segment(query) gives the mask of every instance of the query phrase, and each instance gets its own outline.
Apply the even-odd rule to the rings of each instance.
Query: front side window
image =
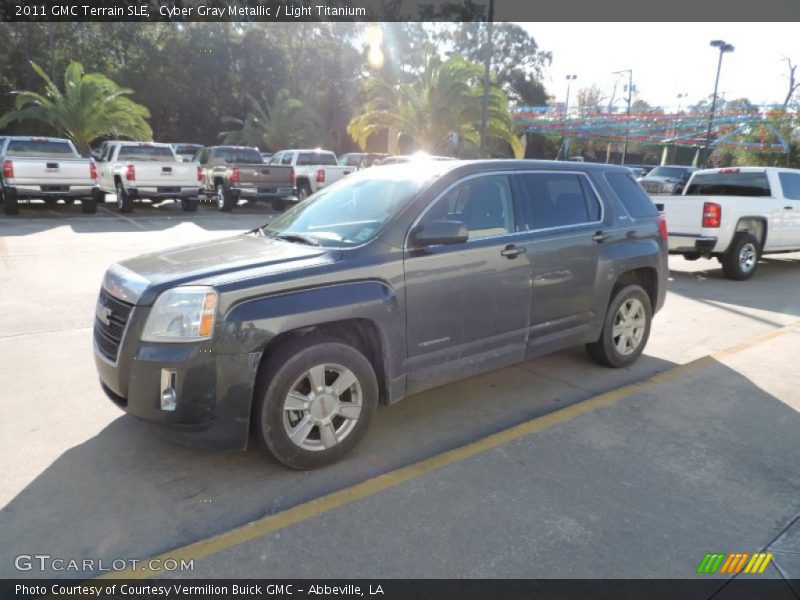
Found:
[[[599,221],[601,217],[601,206],[591,187],[582,175],[565,173],[525,173],[519,177],[525,192],[529,219],[528,228],[536,230],[585,224]]]
[[[476,239],[513,232],[515,228],[513,200],[507,175],[490,175],[469,179],[457,185],[438,199],[426,215],[424,222],[435,220],[450,220],[464,222],[469,232],[469,239]]]
[[[779,174],[779,178],[785,199],[800,200],[800,174],[781,172]]]
[[[289,152],[291,153],[287,153],[282,157],[280,165],[292,165],[293,153]]]

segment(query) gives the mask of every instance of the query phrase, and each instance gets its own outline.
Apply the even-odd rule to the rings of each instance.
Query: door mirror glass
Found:
[[[468,230],[466,224],[460,221],[448,220],[432,220],[423,224],[420,228],[416,230],[412,236],[412,240],[415,246],[420,247],[435,245],[445,245],[463,243],[467,241],[468,237]]]

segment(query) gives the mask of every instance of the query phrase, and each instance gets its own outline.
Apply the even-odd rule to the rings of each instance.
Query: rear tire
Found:
[[[587,344],[586,349],[590,357],[596,362],[604,366],[615,368],[627,367],[637,360],[643,351],[649,337],[652,319],[652,310],[649,297],[643,288],[637,285],[632,284],[616,288],[616,292],[609,305],[600,338],[596,342]]]
[[[272,199],[271,202],[272,208],[277,211],[282,212],[287,208],[287,201],[281,197],[276,199]]]
[[[117,199],[117,205],[120,213],[130,213],[133,209],[133,199],[124,189],[120,181],[116,181],[115,188]]]
[[[289,341],[270,356],[260,370],[257,381],[253,418],[255,433],[263,447],[282,464],[294,469],[313,469],[333,463],[353,448],[365,434],[374,416],[378,401],[378,384],[373,368],[365,356],[353,347],[335,339],[308,335]]]
[[[232,211],[234,204],[234,199],[230,189],[221,182],[218,182],[215,187],[216,195],[215,193],[217,208],[223,212],[228,212]]]
[[[3,194],[3,211],[5,215],[17,215],[19,211],[19,207],[17,194],[14,192],[6,190]]]
[[[83,198],[81,201],[81,210],[83,214],[95,214],[97,211],[97,195],[93,194],[91,198]]]
[[[723,256],[721,261],[723,274],[729,279],[741,281],[749,279],[755,273],[760,255],[760,251],[759,244],[756,238],[750,234],[745,232],[740,232],[735,235],[727,251]]]
[[[181,198],[181,205],[182,209],[186,212],[196,212],[198,207],[199,202],[199,198]]]

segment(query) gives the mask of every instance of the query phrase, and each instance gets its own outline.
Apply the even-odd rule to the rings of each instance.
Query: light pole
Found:
[[[494,5],[494,0],[490,0],[488,11],[487,34],[484,59],[484,72],[483,91],[482,110],[481,133],[481,156],[485,158],[487,127],[487,122],[488,104],[490,80],[491,56],[493,51],[492,44]]]
[[[577,79],[577,75],[571,74],[573,75],[566,75],[565,79],[567,80],[567,88],[566,93],[564,113],[565,115],[568,113],[569,101],[570,90],[571,82]]]
[[[564,110],[564,120],[562,133],[563,137],[562,144],[557,155],[556,160],[559,160],[563,153],[563,158],[566,159],[568,151],[568,140],[566,136],[566,127],[567,129],[566,120],[568,111],[570,88],[572,81],[576,80],[578,76],[573,74],[571,75],[566,75],[565,79],[567,80],[567,86]]]
[[[721,68],[722,58],[725,53],[734,51],[734,46],[722,40],[714,40],[710,42],[710,46],[714,47],[719,49],[719,56],[711,108],[709,115],[708,125],[703,152],[702,166],[705,168],[710,154],[709,150],[711,133],[716,106],[718,86]]]
[[[628,74],[628,83],[627,87],[628,95],[627,99],[626,120],[625,138],[621,160],[621,164],[625,165],[627,151],[629,140],[629,130],[632,95],[633,90],[632,77],[632,69],[626,69],[624,70],[617,71],[612,74],[619,75],[626,73]]]
[[[673,150],[672,163],[674,164],[676,160],[677,145],[678,127],[680,119],[681,104],[682,100],[688,96],[688,93],[680,93],[676,95],[678,101],[677,108],[676,117],[673,128]]]

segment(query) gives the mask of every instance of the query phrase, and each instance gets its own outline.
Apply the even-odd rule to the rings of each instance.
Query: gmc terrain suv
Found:
[[[105,275],[96,310],[94,348],[101,384],[110,399],[131,415],[172,428],[171,436],[219,448],[244,449],[250,433],[280,462],[294,468],[313,468],[332,462],[352,448],[364,435],[379,403],[391,404],[413,393],[574,345],[585,344],[591,357],[603,365],[621,368],[634,362],[645,348],[653,315],[663,304],[667,279],[667,231],[652,202],[626,168],[584,163],[525,161],[429,161],[361,170],[322,190],[260,228],[238,236],[141,256],[111,266]]]

